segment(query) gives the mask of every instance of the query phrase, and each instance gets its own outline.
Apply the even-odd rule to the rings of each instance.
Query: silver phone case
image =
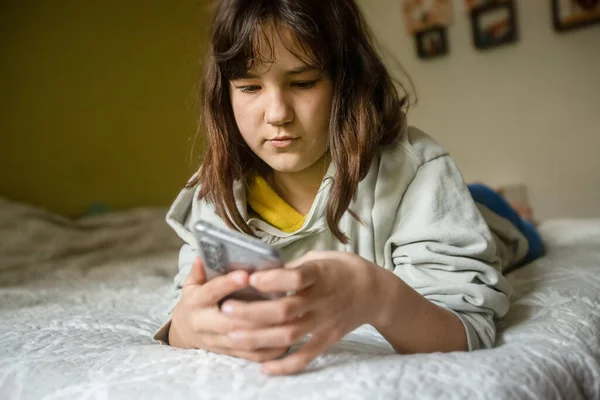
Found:
[[[207,281],[236,270],[244,270],[250,273],[257,271],[283,267],[283,262],[278,251],[271,246],[251,236],[229,229],[220,228],[203,220],[196,222],[194,228],[199,254],[203,261]],[[227,297],[246,300],[255,300],[276,298],[284,295],[284,293],[264,294],[249,286]]]

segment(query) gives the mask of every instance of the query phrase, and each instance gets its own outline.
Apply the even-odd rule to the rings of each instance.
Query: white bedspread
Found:
[[[277,399],[430,399],[600,399],[600,220],[552,220],[541,226],[548,248],[548,256],[509,275],[516,293],[508,316],[498,322],[499,333],[498,348],[470,353],[435,354],[406,356],[395,354],[377,332],[367,326],[358,329],[314,362],[306,372],[295,376],[271,378],[261,375],[257,364],[199,350],[181,350],[153,344],[151,334],[164,320],[172,277],[175,272],[177,241],[162,223],[163,211],[142,210],[105,216],[73,223],[12,203],[0,200],[0,399]]]

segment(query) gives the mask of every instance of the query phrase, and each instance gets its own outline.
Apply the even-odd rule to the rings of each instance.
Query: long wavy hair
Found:
[[[237,208],[233,189],[235,180],[246,183],[253,172],[267,165],[255,155],[243,140],[235,121],[230,99],[229,82],[249,70],[254,63],[267,61],[258,51],[259,41],[273,47],[272,38],[265,36],[265,26],[272,26],[277,31],[288,30],[303,53],[293,55],[313,66],[317,66],[327,71],[333,82],[333,95],[328,134],[328,143],[331,160],[337,168],[337,175],[333,181],[328,201],[326,219],[332,234],[344,244],[349,238],[339,229],[339,222],[357,191],[359,183],[366,175],[379,146],[390,144],[400,135],[405,116],[403,109],[408,106],[407,95],[403,88],[400,95],[376,50],[365,22],[355,0],[218,0],[215,5],[202,85],[199,133],[205,136],[202,163],[196,176],[188,184],[188,188],[200,184],[199,197],[213,204],[218,215],[231,227],[252,235],[251,230]]]

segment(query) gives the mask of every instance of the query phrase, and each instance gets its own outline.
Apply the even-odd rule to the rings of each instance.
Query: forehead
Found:
[[[316,68],[317,63],[314,55],[307,44],[292,33],[291,30],[283,26],[275,26],[272,24],[267,24],[258,28],[252,40],[252,55],[247,61],[247,70],[253,72],[264,71],[276,68],[293,69],[306,68]]]

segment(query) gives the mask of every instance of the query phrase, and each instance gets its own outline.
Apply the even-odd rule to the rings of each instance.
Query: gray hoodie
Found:
[[[495,345],[495,320],[508,312],[511,287],[502,274],[520,262],[529,250],[527,240],[510,222],[481,205],[475,204],[458,169],[446,151],[429,136],[414,127],[405,127],[399,139],[394,143],[379,150],[365,179],[360,182],[357,194],[349,206],[360,218],[360,222],[346,211],[340,222],[341,229],[350,239],[348,244],[340,243],[328,229],[325,214],[331,183],[336,176],[336,167],[331,163],[302,228],[293,233],[284,233],[259,219],[248,216],[244,186],[239,182],[233,185],[238,209],[259,238],[278,249],[286,261],[297,258],[311,250],[334,250],[352,252],[393,272],[430,301],[455,313],[464,324],[470,350]],[[182,190],[167,215],[167,221],[185,242],[180,252],[179,272],[175,278],[173,306],[178,301],[182,284],[189,272],[196,253],[196,243],[192,228],[196,220],[203,219],[219,226],[225,226],[224,222],[215,212],[214,206],[197,198],[198,187]],[[170,320],[155,334],[154,339],[162,343],[167,343]]]

